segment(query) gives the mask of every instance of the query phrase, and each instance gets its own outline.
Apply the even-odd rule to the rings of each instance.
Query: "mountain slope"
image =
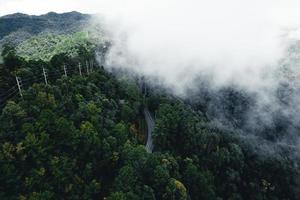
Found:
[[[0,199],[75,199],[146,200],[237,199],[251,200],[256,199],[300,199],[300,187],[299,160],[290,155],[289,148],[282,148],[273,141],[288,129],[280,124],[291,124],[277,113],[275,117],[281,119],[274,122],[274,127],[265,127],[261,126],[261,130],[253,129],[242,129],[249,120],[243,118],[252,108],[253,97],[233,88],[224,88],[217,90],[201,85],[191,98],[185,101],[173,96],[165,88],[157,87],[142,77],[137,76],[130,72],[109,73],[96,60],[96,55],[104,54],[109,47],[104,36],[99,36],[99,31],[75,31],[85,26],[82,19],[76,17],[76,12],[68,22],[69,13],[63,14],[50,13],[42,16],[30,16],[22,14],[9,15],[1,18],[2,22],[9,19],[15,22],[4,35],[2,40],[12,39],[17,48],[5,47],[2,53],[3,61],[0,66]],[[147,124],[154,141],[144,149]],[[256,134],[264,134],[258,139],[253,139],[251,130],[256,130]],[[24,18],[38,21],[21,25]],[[20,94],[16,80],[22,81]],[[37,23],[50,23],[43,28]],[[297,61],[299,57],[295,55],[292,60]],[[264,110],[258,110],[256,114],[261,114]],[[91,33],[98,33],[96,39]],[[294,99],[300,95],[290,96]],[[146,108],[153,114],[152,118]],[[30,38],[22,42],[26,36]],[[40,30],[33,30],[35,26]],[[45,15],[47,20],[43,22]]]
[[[1,17],[0,18],[0,46],[6,43],[16,45],[34,35],[37,35],[44,32],[61,34],[72,33],[82,30],[85,27],[91,16],[86,14],[82,14],[78,12],[72,12],[60,14],[52,12],[43,15],[37,16],[18,13]]]

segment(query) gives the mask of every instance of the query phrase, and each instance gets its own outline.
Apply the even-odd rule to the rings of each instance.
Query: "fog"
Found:
[[[234,83],[245,87],[252,88],[265,83],[266,74],[275,69],[278,62],[284,55],[285,51],[291,40],[297,38],[297,31],[299,15],[296,8],[300,8],[300,4],[295,1],[245,1],[231,0],[222,2],[214,0],[210,1],[201,1],[189,0],[185,1],[175,0],[153,1],[142,0],[142,1],[129,0],[124,2],[124,9],[100,9],[102,16],[107,22],[109,30],[112,34],[114,45],[108,57],[108,65],[114,67],[128,67],[138,72],[150,75],[159,76],[165,83],[175,87],[180,92],[197,74],[211,74],[215,84],[221,85]],[[117,6],[120,1],[115,1]]]
[[[239,117],[244,119],[239,126],[252,138],[271,138],[273,144],[291,146],[299,150],[299,130],[300,116],[299,112],[300,94],[297,81],[299,73],[298,61],[300,60],[298,40],[300,36],[300,2],[292,0],[243,0],[212,1],[197,0],[167,0],[161,1],[139,0],[118,1],[112,0],[109,6],[104,6],[99,0],[99,15],[93,20],[100,21],[111,40],[112,45],[106,57],[105,68],[110,69],[126,69],[147,77],[153,77],[163,86],[171,89],[174,94],[189,99],[196,99],[196,101],[203,101],[204,95],[201,83],[209,84],[209,92],[213,100],[209,104],[209,110],[212,120],[216,118],[226,124],[226,111],[222,106],[229,103],[223,89],[230,88],[239,92],[237,99],[244,98],[249,100],[248,106],[236,103],[234,112],[240,111],[242,115],[235,115],[237,122]],[[264,150],[270,145],[263,145]],[[268,131],[267,136],[261,135]],[[255,140],[259,144],[260,140]],[[277,136],[278,132],[282,132]]]

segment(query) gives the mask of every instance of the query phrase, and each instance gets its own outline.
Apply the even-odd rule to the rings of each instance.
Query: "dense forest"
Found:
[[[110,45],[109,41],[99,29],[94,36],[91,29],[82,30],[91,16],[74,12],[62,14],[50,13],[40,16],[31,16],[20,14],[11,15],[0,18],[0,93],[0,199],[40,200],[61,199],[152,200],[287,200],[300,199],[300,185],[299,162],[291,152],[298,152],[288,147],[278,145],[280,150],[263,152],[262,142],[275,143],[279,137],[284,138],[292,119],[280,113],[276,115],[275,123],[268,127],[260,126],[259,130],[252,127],[244,116],[255,102],[252,96],[226,87],[214,92],[201,81],[197,86],[198,92],[192,91],[188,94],[190,98],[182,99],[169,92],[169,90],[129,71],[109,70],[102,64]],[[153,119],[154,131],[150,133],[145,110],[149,111]],[[153,142],[150,152],[146,145],[150,137]],[[281,91],[288,91],[288,86],[283,86],[278,95],[284,96]],[[286,69],[294,69],[285,64]]]
[[[197,109],[167,93],[162,89],[153,88],[146,83],[141,84],[142,78],[122,76],[107,71],[95,61],[93,51],[87,51],[85,46],[78,46],[78,53],[71,57],[65,53],[53,55],[49,61],[25,59],[16,54],[16,49],[7,46],[2,52],[3,62],[0,66],[0,92],[1,96],[0,133],[0,199],[102,199],[113,200],[196,199],[229,199],[233,200],[244,199],[272,199],[277,200],[300,199],[299,172],[292,159],[273,156],[263,157],[247,148],[232,132],[213,127],[206,116],[205,109]],[[155,118],[154,141],[154,153],[148,153],[145,149],[147,131],[143,111],[147,107]],[[16,75],[22,82],[22,98],[18,93],[16,85]],[[43,68],[47,71],[48,84],[44,83]],[[79,73],[79,62],[82,67],[82,74]],[[140,86],[147,87],[147,94]],[[67,74],[63,73],[66,65]],[[90,68],[86,68],[86,63]]]
[[[38,16],[19,13],[17,13],[0,17],[0,46],[8,43],[14,46],[19,44],[25,40],[29,39],[34,36],[44,33],[68,34],[80,31],[85,28],[92,15],[83,14],[76,12],[72,12],[60,14],[53,12],[46,13],[48,14]]]

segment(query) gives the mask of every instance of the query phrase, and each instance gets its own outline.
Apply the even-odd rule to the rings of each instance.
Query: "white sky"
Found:
[[[84,6],[79,6],[79,2],[83,3],[84,1],[61,0],[60,0],[0,0],[0,16],[13,13],[18,12],[29,14],[42,14],[46,13],[50,11],[62,12],[76,10],[87,12],[91,11],[90,9]]]
[[[135,10],[144,6],[152,5],[159,7],[164,4],[168,4],[168,6],[172,6],[172,2],[167,0],[0,0],[0,16],[17,12],[20,12],[30,14],[43,14],[52,11],[57,12],[78,11],[86,13],[107,12],[122,12],[126,10],[130,12]],[[243,0],[235,1],[231,0],[225,1],[219,1],[201,0],[197,1],[189,0],[174,0],[173,2],[179,2],[187,4],[190,4],[194,7],[205,6],[211,2],[221,9],[223,9],[224,4],[234,9],[242,4],[246,5],[249,4],[250,8],[256,7],[257,9],[264,8],[264,9],[269,8],[276,12],[282,18],[290,18],[295,16],[295,13],[299,13],[300,5],[300,0],[259,0],[261,1],[253,0]],[[300,13],[296,16],[300,17]]]
[[[112,4],[110,0],[0,0],[0,16],[13,13],[18,12],[29,14],[43,14],[52,11],[60,13],[63,12],[74,11],[74,10],[85,13],[95,13],[101,11],[101,7],[106,9],[110,8],[113,4]],[[119,5],[114,5],[117,9],[118,6]]]
[[[59,13],[71,11],[77,11],[85,13],[101,13],[105,15],[122,16],[137,18],[138,15],[142,15],[147,13],[151,14],[157,10],[158,10],[167,14],[165,15],[172,14],[172,10],[176,12],[181,9],[183,13],[189,13],[189,10],[195,11],[204,12],[209,14],[213,12],[220,18],[224,13],[234,16],[239,17],[238,14],[242,14],[242,17],[247,16],[247,18],[264,18],[268,17],[271,21],[287,27],[300,25],[300,0],[225,0],[227,1],[219,0],[167,0],[0,0],[0,16],[19,12],[29,14],[44,14],[51,11],[57,12]],[[263,12],[265,16],[261,16]],[[240,13],[236,13],[237,10]],[[239,20],[245,20],[243,18]]]

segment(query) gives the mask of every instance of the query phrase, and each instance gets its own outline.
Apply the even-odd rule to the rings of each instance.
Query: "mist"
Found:
[[[234,83],[247,87],[263,84],[265,78],[264,73],[274,69],[279,61],[284,55],[286,49],[290,42],[292,33],[297,31],[298,24],[295,20],[298,14],[296,12],[292,13],[299,4],[294,1],[287,3],[274,3],[270,1],[241,1],[231,0],[224,2],[214,1],[190,1],[168,0],[157,2],[143,0],[139,1],[130,0],[123,4],[125,9],[119,10],[102,9],[102,17],[109,22],[108,30],[112,33],[113,45],[107,60],[109,66],[130,68],[144,74],[159,76],[164,82],[180,89],[190,83],[191,79],[200,73],[211,74],[215,84],[221,85]],[[284,5],[290,5],[285,9]],[[114,5],[118,5],[118,0]]]
[[[171,90],[174,94],[197,103],[205,101],[204,91],[212,100],[208,103],[208,116],[234,128],[241,128],[246,134],[242,137],[254,138],[259,147],[261,139],[271,140],[273,146],[264,144],[261,148],[274,152],[278,145],[292,146],[298,153],[300,145],[299,131],[300,115],[298,111],[300,103],[300,88],[297,82],[299,71],[298,62],[300,57],[298,41],[300,37],[300,2],[292,0],[281,1],[261,0],[244,1],[232,0],[225,1],[167,0],[162,1],[136,0],[120,1],[114,0],[108,5],[98,3],[99,13],[94,20],[101,22],[112,44],[105,58],[105,68],[110,69],[123,69],[132,71],[140,75],[145,76]],[[227,99],[231,90],[237,93],[236,99],[246,99],[248,105],[243,105],[243,102],[237,102],[233,111],[242,113],[234,116],[225,109],[223,105],[233,104]],[[243,121],[239,123],[230,121],[226,115],[230,115],[236,121]],[[283,133],[278,137],[278,130]]]

